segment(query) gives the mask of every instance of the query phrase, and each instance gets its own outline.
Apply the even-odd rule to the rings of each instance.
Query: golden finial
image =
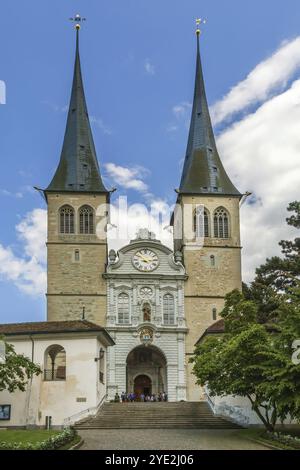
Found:
[[[198,18],[196,20],[196,27],[197,25],[196,34],[199,36],[201,34],[200,25],[202,24],[206,24],[206,19]]]
[[[74,18],[70,18],[70,22],[71,21],[75,23],[75,28],[78,32],[79,31],[81,27],[80,23],[87,20],[85,19],[87,18],[82,17],[78,14],[76,14]]]

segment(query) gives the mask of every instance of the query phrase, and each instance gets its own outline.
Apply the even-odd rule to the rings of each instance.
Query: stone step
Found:
[[[210,429],[234,429],[240,427],[230,421],[214,415],[206,402],[163,402],[141,403],[135,402],[133,403],[105,403],[96,416],[92,417],[86,418],[77,423],[75,427],[79,429],[162,429],[187,428]]]
[[[189,424],[181,424],[181,423],[169,425],[164,423],[165,424],[152,424],[152,423],[146,426],[142,424],[138,424],[110,425],[101,425],[103,424],[95,425],[93,424],[84,426],[84,425],[80,426],[76,426],[76,429],[80,430],[99,429],[239,429],[240,427],[233,424],[227,425],[216,423],[202,423],[187,425]]]

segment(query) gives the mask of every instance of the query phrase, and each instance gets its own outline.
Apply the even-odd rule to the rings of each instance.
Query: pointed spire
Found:
[[[46,191],[66,191],[93,192],[108,193],[102,181],[101,177],[89,119],[85,97],[81,70],[79,48],[79,35],[80,25],[76,23],[76,49],[73,82],[68,114],[64,140],[59,165],[51,182]],[[75,20],[84,21],[77,14]]]
[[[201,30],[197,27],[196,36],[197,43],[196,64],[196,70],[194,94],[189,133],[186,153],[180,186],[179,193],[200,194],[241,195],[235,187],[229,178],[221,162],[216,145],[208,107],[203,76],[201,60],[199,39]],[[202,21],[197,20],[197,26]]]

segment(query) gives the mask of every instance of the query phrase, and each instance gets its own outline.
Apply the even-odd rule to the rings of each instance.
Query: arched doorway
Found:
[[[147,396],[152,394],[152,382],[149,376],[141,374],[134,378],[134,393],[139,397],[142,393],[143,394]]]
[[[144,346],[146,345],[140,345],[133,349],[128,355],[126,364],[127,378],[127,393],[131,393],[135,392],[139,397],[143,388],[150,389],[148,393],[157,394],[161,392],[167,392],[167,363],[164,354],[156,347],[152,345]]]

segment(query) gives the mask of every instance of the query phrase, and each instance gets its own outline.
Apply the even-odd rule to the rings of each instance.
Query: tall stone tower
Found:
[[[49,321],[58,320],[70,320],[79,319],[83,317],[97,323],[104,324],[106,313],[106,282],[102,276],[104,272],[107,258],[107,242],[105,233],[107,214],[107,209],[105,205],[109,200],[109,193],[104,186],[101,177],[90,125],[84,91],[81,70],[79,50],[79,24],[76,24],[76,50],[73,83],[64,140],[59,164],[51,183],[44,191],[48,206],[48,234],[47,243],[48,265],[47,306],[47,317]]]
[[[242,196],[232,183],[225,170],[220,159],[216,145],[210,118],[206,95],[201,63],[199,42],[200,30],[197,28],[197,49],[195,87],[188,142],[180,185],[178,192],[177,205],[173,218],[174,230],[174,251],[181,251],[188,276],[185,287],[185,309],[188,331],[186,342],[187,382],[188,400],[199,400],[199,386],[195,386],[195,378],[192,373],[192,365],[188,364],[188,360],[194,349],[195,342],[208,326],[218,319],[218,315],[224,304],[224,297],[227,293],[236,288],[241,289],[241,259],[239,205]],[[194,230],[194,236],[190,236],[190,227]]]

